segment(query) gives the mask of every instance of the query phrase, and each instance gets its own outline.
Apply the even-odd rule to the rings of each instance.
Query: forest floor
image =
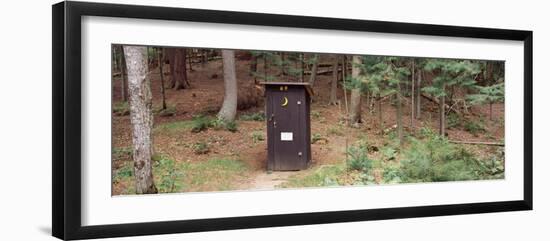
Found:
[[[214,60],[205,65],[193,64],[193,71],[188,73],[191,88],[180,90],[166,89],[166,101],[176,114],[172,116],[162,116],[155,112],[153,136],[155,154],[154,179],[160,192],[191,192],[237,190],[265,189],[330,185],[326,181],[327,177],[335,178],[339,184],[355,184],[360,174],[356,171],[346,171],[347,148],[361,141],[369,141],[369,157],[392,165],[401,159],[402,152],[392,144],[396,134],[392,128],[396,123],[396,108],[388,99],[382,103],[383,126],[389,131],[380,133],[377,109],[363,104],[363,123],[357,128],[349,127],[345,121],[344,94],[342,88],[338,89],[340,105],[328,105],[331,74],[321,75],[317,78],[311,110],[312,164],[307,170],[290,172],[266,172],[267,148],[265,120],[249,120],[263,113],[264,107],[261,101],[258,106],[238,111],[237,132],[232,132],[222,129],[211,128],[195,133],[190,131],[193,124],[193,117],[199,115],[214,117],[223,100],[223,78],[221,60]],[[448,118],[448,139],[460,141],[481,141],[502,142],[504,138],[504,104],[494,104],[493,109],[493,120],[488,120],[489,106],[472,107],[471,112],[476,114],[458,118]],[[113,140],[112,178],[113,182],[112,195],[133,194],[132,143],[130,117],[126,115],[113,114],[112,124]],[[404,102],[403,107],[404,112],[403,119],[405,135],[415,137],[422,128],[437,130],[438,121],[437,106],[422,98],[422,111],[420,119],[414,119],[411,127],[410,102]],[[499,151],[498,147],[479,145],[460,145],[481,159],[493,156]],[[160,83],[158,67],[151,72],[154,110],[158,110],[161,102]],[[239,84],[254,83],[253,77],[248,74],[249,66],[247,61],[239,60],[236,65]],[[121,108],[120,80],[116,77],[113,83],[113,109]],[[384,168],[376,164],[372,175],[375,183],[382,183]],[[167,66],[165,66],[165,82],[170,79]],[[410,144],[407,140],[401,150],[408,148]],[[392,158],[386,158],[389,151]]]

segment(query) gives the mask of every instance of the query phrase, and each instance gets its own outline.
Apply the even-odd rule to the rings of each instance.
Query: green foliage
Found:
[[[228,131],[233,132],[237,132],[238,130],[238,126],[236,122],[237,121],[231,121],[229,122],[225,122],[224,124],[224,128]]]
[[[320,133],[313,133],[311,139],[311,143],[314,144],[320,140],[322,139],[322,137]]]
[[[343,136],[344,134],[342,126],[332,126],[327,129],[327,135],[330,135]]]
[[[314,119],[320,119],[322,117],[321,112],[316,110],[312,110],[311,112],[310,110],[310,116]]]
[[[281,184],[279,187],[287,188],[306,187],[336,186],[340,185],[338,178],[345,172],[345,168],[340,165],[323,165],[316,169],[312,172],[305,175],[300,175],[298,174],[290,177],[287,182]]]
[[[422,91],[431,94],[436,97],[446,96],[447,94],[445,90],[448,87],[455,86],[470,87],[475,85],[475,75],[481,72],[481,66],[479,62],[468,60],[437,59],[427,59],[424,65],[424,70],[434,73],[436,74],[432,81],[432,85],[422,88]]]
[[[395,160],[395,159],[397,156],[397,150],[393,148],[390,146],[384,146],[386,147],[382,147],[380,151],[385,160],[389,161],[390,160]]]
[[[134,171],[132,166],[130,165],[123,165],[122,167],[116,170],[114,175],[113,178],[113,182],[118,182],[125,179],[132,177]],[[127,163],[132,163],[130,162],[129,162]]]
[[[467,96],[467,98],[466,98],[469,103],[474,105],[492,103],[500,102],[504,101],[504,82],[489,86],[476,86],[475,89],[479,92],[476,94],[472,94]]]
[[[450,112],[446,118],[448,128],[452,128],[457,127],[461,125],[462,121],[460,117],[460,116],[453,112]]]
[[[253,143],[257,143],[265,140],[264,132],[260,131],[255,131],[251,133],[251,138],[252,136]]]
[[[261,112],[257,112],[257,113],[244,114],[240,115],[239,119],[245,121],[265,121],[265,113]]]
[[[402,181],[402,172],[399,166],[393,165],[388,165],[383,168],[383,179],[384,183],[394,184],[403,182]]]
[[[156,127],[155,126],[155,130],[160,131],[166,131],[173,132],[183,130],[187,130],[192,128],[196,123],[193,123],[195,122],[191,120],[187,120],[185,121],[179,121],[171,122],[160,124]]]
[[[482,121],[480,121],[468,120],[464,125],[465,130],[475,135],[476,135],[479,133],[485,132],[486,130]]]
[[[183,172],[177,170],[176,166],[175,161],[166,157],[161,156],[159,160],[155,164],[153,168],[156,172],[160,174],[160,180],[157,185],[159,193],[168,193],[175,192],[182,188],[182,183],[181,179],[183,176]]]
[[[131,160],[133,157],[133,151],[132,147],[123,147],[117,148],[119,147],[114,147],[112,150],[112,157],[113,161],[118,160]]]
[[[213,126],[213,121],[212,119],[202,115],[197,115],[199,116],[194,116],[191,122],[191,132],[196,133],[206,130],[211,127]]]
[[[202,142],[197,142],[192,145],[193,152],[198,155],[205,154],[206,154],[211,151],[210,150],[208,143],[204,142],[200,141]]]
[[[352,145],[346,150],[348,156],[347,165],[348,169],[352,170],[356,170],[368,173],[372,168],[373,164],[373,160],[368,157],[368,145],[364,142],[360,142],[356,145]]]
[[[474,157],[474,155],[465,149],[453,144],[449,143],[447,139],[432,132],[426,132],[421,140],[413,138],[410,139],[411,144],[410,148],[405,151],[405,158],[401,162],[401,172],[399,175],[404,182],[427,182],[448,181],[477,180],[482,178],[478,172],[479,168],[478,162]]]
[[[117,102],[113,105],[112,110],[112,111],[115,115],[119,116],[123,116],[131,114],[130,113],[130,108],[128,102]]]

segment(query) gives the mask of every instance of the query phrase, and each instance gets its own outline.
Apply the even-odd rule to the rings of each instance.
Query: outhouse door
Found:
[[[269,131],[272,147],[271,155],[272,161],[271,166],[267,169],[276,170],[299,170],[307,168],[309,152],[309,130],[309,126],[307,126],[305,118],[309,118],[309,114],[306,107],[307,95],[303,86],[285,86],[281,92],[280,86],[273,86],[269,94],[271,109],[268,118]]]

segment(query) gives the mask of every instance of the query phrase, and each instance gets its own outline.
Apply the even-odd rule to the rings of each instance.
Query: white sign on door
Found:
[[[293,133],[291,132],[281,132],[281,141],[293,141]]]

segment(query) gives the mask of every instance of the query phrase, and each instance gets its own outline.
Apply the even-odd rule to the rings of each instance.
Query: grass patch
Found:
[[[246,172],[248,168],[244,163],[238,160],[221,158],[220,160],[215,158],[204,162],[190,163],[184,163],[182,166],[183,172],[187,174],[184,179],[185,187],[186,187],[185,191],[217,191],[232,190],[236,188],[244,176],[246,176]]]
[[[251,136],[254,144],[256,144],[257,143],[265,140],[264,132],[262,131],[255,131],[251,133]]]
[[[113,113],[118,116],[122,116],[129,115],[130,113],[130,108],[128,102],[118,102],[113,105],[112,110]]]
[[[167,106],[167,108],[166,109],[162,109],[160,108],[156,110],[156,112],[158,115],[163,117],[174,116],[176,115],[176,110],[175,106]]]
[[[161,124],[156,127],[155,130],[160,131],[165,131],[172,132],[186,130],[190,130],[193,126],[193,122],[189,120],[184,120],[186,121],[178,121],[166,123]]]
[[[333,127],[329,127],[327,131],[327,135],[343,136],[344,135],[342,126],[331,126]]]
[[[245,121],[265,121],[265,114],[262,112],[256,112],[258,113],[253,113],[243,114],[239,116],[239,119]]]
[[[130,147],[113,147],[112,152],[112,157],[113,161],[122,160],[131,160],[133,157],[133,149]]]
[[[328,166],[323,166],[319,167],[310,173],[303,175],[295,175],[289,178],[289,180],[284,183],[280,184],[279,187],[286,188],[309,187],[335,186],[339,186],[339,179],[341,175],[345,173],[345,166],[341,165],[332,165]]]
[[[244,163],[239,160],[220,158],[216,158],[200,162],[178,162],[164,155],[159,155],[159,160],[153,162],[153,173],[155,184],[160,193],[185,192],[213,191],[234,190],[241,184],[248,174],[248,168]],[[121,188],[120,194],[135,194],[133,170],[133,162],[128,162],[114,172],[113,184]]]

